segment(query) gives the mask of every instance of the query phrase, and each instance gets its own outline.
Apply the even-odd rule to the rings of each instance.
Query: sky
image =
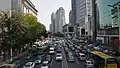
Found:
[[[71,0],[31,0],[36,7],[38,11],[38,21],[45,25],[47,30],[49,30],[49,26],[51,22],[51,14],[52,12],[56,12],[58,8],[59,10],[59,7],[63,7],[65,11],[66,23],[70,22],[69,21],[69,13],[71,9]]]

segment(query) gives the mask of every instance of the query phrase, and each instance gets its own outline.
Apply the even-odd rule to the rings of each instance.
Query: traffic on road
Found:
[[[61,38],[53,38],[51,43],[50,41],[49,44],[45,44],[48,46],[43,49],[41,49],[42,47],[37,45],[40,43],[36,44],[34,44],[34,47],[36,48],[31,49],[27,55],[23,57],[22,57],[16,61],[14,62],[15,66],[15,68],[118,68],[117,65],[117,61],[115,57],[114,58],[111,54],[107,53],[111,51],[105,49],[101,46],[96,46],[93,44],[87,42],[87,40],[80,39],[79,44],[74,42],[75,41],[67,39]]]

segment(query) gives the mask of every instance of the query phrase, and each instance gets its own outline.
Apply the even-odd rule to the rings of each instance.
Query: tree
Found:
[[[44,25],[37,21],[37,18],[31,14],[25,14],[24,17],[24,21],[25,23],[24,24],[27,30],[27,35],[26,33],[27,37],[27,40],[30,40],[28,41],[32,43],[33,42],[42,35],[44,36],[46,31],[46,29]]]
[[[0,26],[1,32],[0,33],[1,43],[1,47],[6,50],[8,50],[9,47],[19,47],[16,45],[19,45],[19,39],[20,39],[23,37],[21,36],[25,34],[25,31],[23,27],[22,16],[19,14],[17,14],[15,13],[10,16],[10,14],[5,12],[0,12]]]

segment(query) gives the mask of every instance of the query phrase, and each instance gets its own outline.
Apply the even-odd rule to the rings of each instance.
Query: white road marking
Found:
[[[53,62],[53,57],[50,65],[52,66]]]
[[[75,57],[75,59],[78,65],[80,63],[78,61]]]

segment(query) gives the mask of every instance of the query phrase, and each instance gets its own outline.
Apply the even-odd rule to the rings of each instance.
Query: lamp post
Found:
[[[118,4],[112,5],[108,5],[108,6],[113,8],[113,9],[117,8],[117,13],[118,11],[117,17],[118,15],[118,21],[119,33],[119,43],[120,41],[120,2],[116,3]],[[119,45],[119,54],[120,52],[120,43]]]

